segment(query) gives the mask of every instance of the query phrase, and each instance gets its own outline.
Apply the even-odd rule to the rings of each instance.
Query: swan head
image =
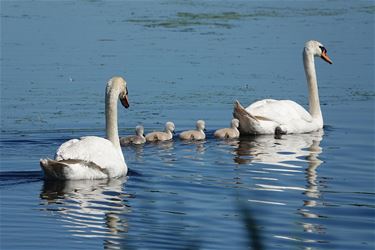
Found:
[[[168,121],[165,125],[165,129],[166,131],[170,131],[172,133],[176,132],[175,131],[175,127],[174,123],[169,121],[169,123]]]
[[[116,77],[112,77],[108,82],[107,87],[107,94],[111,92],[115,89],[119,92],[119,98],[121,102],[121,103],[125,108],[129,108],[128,92],[126,80],[125,82],[124,78],[118,76],[114,76]]]
[[[306,41],[304,49],[305,53],[309,53],[315,56],[321,57],[322,59],[330,64],[334,63],[332,61],[327,54],[327,50],[320,42],[313,40],[311,40],[307,42]]]
[[[135,129],[136,131],[136,135],[140,136],[144,136],[144,127],[142,125],[138,125],[138,127],[137,125]]]
[[[205,121],[201,120],[198,120],[196,123],[196,129],[199,131],[205,131]]]
[[[238,128],[239,126],[239,120],[235,118],[233,119],[232,119],[231,123],[231,127],[234,128]]]

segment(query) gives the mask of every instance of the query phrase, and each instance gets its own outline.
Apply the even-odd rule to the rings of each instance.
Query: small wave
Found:
[[[43,177],[43,175],[42,171],[3,171],[5,172],[0,172],[0,181],[12,179],[42,179]]]
[[[26,183],[37,182],[43,180],[43,175],[42,171],[3,171],[5,172],[0,172],[0,187],[17,185]]]

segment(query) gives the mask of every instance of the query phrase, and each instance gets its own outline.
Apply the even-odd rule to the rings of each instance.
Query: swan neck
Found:
[[[106,124],[106,135],[107,139],[111,141],[116,148],[121,148],[119,140],[118,128],[117,113],[117,104],[119,96],[119,90],[116,88],[107,87],[105,104]]]
[[[303,54],[303,58],[304,66],[306,76],[309,94],[309,112],[313,118],[322,120],[322,115],[321,111],[320,104],[318,89],[316,73],[315,69],[314,56],[310,53],[308,53],[305,48],[305,50]]]

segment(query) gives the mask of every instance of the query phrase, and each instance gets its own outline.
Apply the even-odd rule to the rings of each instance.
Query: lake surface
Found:
[[[374,116],[375,112],[374,65],[374,24],[375,4],[370,1],[267,1],[261,2],[231,1],[1,1],[1,100],[0,249],[247,249],[259,243],[265,249],[375,249],[375,179]],[[114,75],[123,75],[128,82],[130,109],[119,111],[120,135],[132,134],[136,125],[143,124],[147,132],[163,128],[165,121],[175,122],[177,133],[194,127],[197,119],[206,120],[207,140],[188,144],[177,139],[172,142],[122,148],[131,173],[126,178],[104,181],[47,182],[43,180],[39,165],[39,158],[53,156],[58,146],[66,140],[86,135],[104,136],[104,90],[106,81]],[[304,42],[315,38],[325,45],[334,64],[330,66],[321,60],[316,60],[321,103],[325,124],[324,131],[301,135],[245,137],[236,140],[222,141],[212,138],[216,129],[228,126],[232,116],[233,102],[238,98],[245,106],[260,98],[292,99],[306,107],[308,98],[301,57]]]

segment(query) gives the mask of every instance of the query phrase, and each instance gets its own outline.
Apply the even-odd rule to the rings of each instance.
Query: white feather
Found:
[[[303,59],[305,70],[309,91],[309,112],[305,110],[302,106],[291,100],[281,100],[265,99],[254,103],[244,109],[237,100],[235,104],[233,115],[236,118],[240,121],[240,125],[239,129],[242,134],[273,134],[278,132],[287,133],[306,133],[316,131],[323,127],[323,119],[320,107],[314,60],[314,56],[319,56],[331,64],[332,62],[326,54],[326,51],[322,44],[316,41],[310,41],[305,44],[305,47],[303,53]]]
[[[54,160],[48,159],[41,159],[40,164],[45,174],[46,178],[62,179],[66,180],[93,179],[114,178],[126,175],[128,169],[119,143],[117,119],[117,100],[121,98],[124,105],[128,108],[127,97],[126,83],[124,79],[120,77],[114,77],[107,83],[106,94],[106,129],[107,139],[94,136],[89,136],[78,139],[73,139],[66,142],[61,145],[56,152]]]

